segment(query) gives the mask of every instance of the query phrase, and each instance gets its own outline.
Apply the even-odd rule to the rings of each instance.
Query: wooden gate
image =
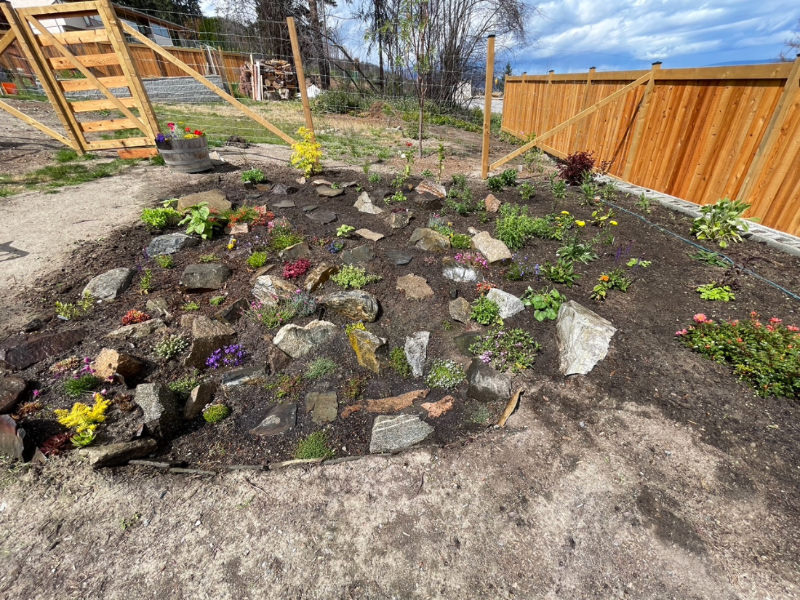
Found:
[[[65,136],[0,100],[1,108],[82,154],[89,150],[118,149],[153,146],[158,129],[158,123],[141,81],[134,67],[117,17],[109,0],[96,0],[13,10],[8,3],[0,4],[11,28],[0,41],[0,54],[16,41],[41,84],[65,131]],[[49,20],[84,17],[99,25],[97,29],[54,33],[47,28]],[[113,51],[102,54],[79,54],[74,49],[87,42],[106,42]],[[82,114],[108,110],[115,116],[101,120],[85,120]],[[104,77],[91,71],[98,67],[116,67],[122,75]],[[75,78],[59,79],[55,72],[68,70],[76,74]],[[123,137],[111,132],[124,132]]]

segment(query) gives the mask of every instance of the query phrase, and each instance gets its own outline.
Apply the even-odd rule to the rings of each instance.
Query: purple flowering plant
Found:
[[[243,364],[247,353],[240,344],[234,344],[214,350],[206,360],[205,365],[213,369],[216,369],[222,366],[239,366]]]
[[[496,369],[502,372],[509,370],[519,372],[531,367],[535,361],[536,355],[540,348],[539,344],[534,340],[530,334],[519,328],[504,330],[496,326],[485,335],[479,337],[474,343],[469,346],[469,351],[485,364],[490,364]]]

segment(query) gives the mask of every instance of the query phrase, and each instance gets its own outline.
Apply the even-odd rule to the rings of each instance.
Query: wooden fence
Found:
[[[212,49],[201,49],[166,47],[168,52],[202,74],[220,74],[229,85],[239,84],[239,67],[249,61],[249,55]],[[151,49],[141,44],[129,43],[130,55],[141,78],[182,77],[185,73],[158,55]],[[80,33],[82,42],[67,45],[69,49],[77,55],[99,55],[114,52],[109,43],[92,41],[96,30],[88,30]],[[18,48],[11,47],[6,54],[0,58],[0,64],[17,72],[32,73],[32,70]],[[104,66],[100,65],[91,67],[99,76],[118,76],[122,74],[119,66]],[[48,57],[60,56],[55,48],[46,48],[45,52]],[[62,60],[64,70],[70,70],[72,65]],[[56,69],[59,64],[53,64]]]
[[[662,70],[657,62],[651,71],[608,72],[536,76],[511,76],[506,78],[502,130],[522,139],[549,131],[637,80],[643,82],[560,130],[538,146],[560,158],[577,151],[592,151],[598,164],[605,164],[610,175],[699,204],[711,204],[722,198],[736,198],[752,204],[747,216],[757,218],[762,224],[800,236],[800,56],[795,62],[733,67]]]

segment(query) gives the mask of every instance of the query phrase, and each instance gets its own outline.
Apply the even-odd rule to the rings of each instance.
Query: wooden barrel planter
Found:
[[[205,136],[188,139],[168,139],[163,142],[157,143],[158,151],[164,159],[166,165],[177,171],[185,173],[198,173],[212,169],[213,165],[209,156],[207,141]]]

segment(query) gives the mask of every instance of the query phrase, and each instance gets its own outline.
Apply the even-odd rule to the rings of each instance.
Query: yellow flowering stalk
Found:
[[[321,145],[316,140],[313,133],[304,127],[300,127],[297,132],[304,140],[292,145],[293,152],[290,161],[292,166],[300,170],[307,177],[322,171],[320,160],[322,156]]]

